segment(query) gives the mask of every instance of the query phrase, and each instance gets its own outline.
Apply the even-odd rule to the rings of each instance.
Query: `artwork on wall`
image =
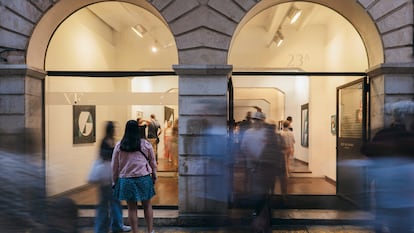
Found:
[[[92,143],[96,142],[96,111],[95,106],[91,105],[73,105],[73,144]]]
[[[175,117],[174,116],[174,109],[170,108],[165,106],[164,109],[164,122],[166,126],[169,121],[174,122]]]
[[[136,111],[136,117],[137,119],[142,118],[143,118],[143,112],[141,111]]]
[[[336,115],[331,115],[331,134],[335,135],[336,133]]]
[[[301,145],[304,147],[308,147],[309,143],[308,142],[309,134],[308,129],[309,131],[309,124],[308,126],[309,120],[309,113],[308,104],[305,104],[301,106]]]

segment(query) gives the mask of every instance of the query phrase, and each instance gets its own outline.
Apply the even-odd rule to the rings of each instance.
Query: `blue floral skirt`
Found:
[[[132,201],[143,201],[151,199],[155,194],[154,184],[150,175],[147,176],[127,178],[119,178],[115,185],[113,194],[115,198],[119,200]]]

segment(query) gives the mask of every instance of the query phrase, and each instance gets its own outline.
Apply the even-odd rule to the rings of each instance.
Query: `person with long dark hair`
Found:
[[[121,141],[116,144],[113,152],[112,161],[112,168],[114,195],[118,200],[126,200],[128,209],[128,219],[134,233],[138,233],[138,226],[137,203],[141,202],[143,207],[145,220],[147,224],[148,232],[153,233],[153,213],[151,199],[155,194],[154,184],[157,178],[157,165],[154,152],[151,144],[139,134],[139,128],[136,120],[130,120],[126,123],[125,132]]]

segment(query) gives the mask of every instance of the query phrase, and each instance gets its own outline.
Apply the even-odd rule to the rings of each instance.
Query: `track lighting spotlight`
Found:
[[[151,47],[151,51],[154,53],[157,53],[160,47],[160,45],[158,41],[156,39]]]
[[[140,37],[143,38],[144,35],[147,31],[145,27],[143,25],[139,24],[133,27],[130,28]]]
[[[290,17],[290,24],[292,24],[296,22],[298,20],[302,13],[302,10],[298,9],[296,6],[292,6],[289,10],[288,14],[287,15],[289,19]]]
[[[284,37],[280,31],[277,31],[277,32],[273,38],[273,40],[275,43],[278,48],[283,42],[284,38]]]

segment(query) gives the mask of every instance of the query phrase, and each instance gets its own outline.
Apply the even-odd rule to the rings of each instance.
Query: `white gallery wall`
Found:
[[[86,179],[90,167],[93,161],[97,158],[100,141],[104,135],[104,126],[106,121],[114,121],[118,123],[116,135],[117,139],[121,138],[123,124],[129,117],[130,108],[126,105],[109,105],[98,99],[90,97],[89,93],[104,93],[129,91],[123,84],[116,83],[125,81],[109,78],[103,79],[68,77],[46,77],[46,106],[45,110],[46,120],[45,124],[46,132],[46,165],[47,189],[49,195],[54,195],[86,184]],[[96,132],[96,142],[92,143],[73,144],[73,105],[91,105],[95,106],[96,110],[95,128]]]
[[[336,89],[340,86],[363,77],[310,77],[309,117],[310,121],[309,126],[310,137],[309,142],[309,165],[313,176],[320,177],[327,177],[336,181],[336,135],[331,133],[331,116],[336,114]],[[368,66],[367,58],[364,45],[358,34],[348,21],[338,20],[333,28],[326,28],[326,43],[322,51],[321,57],[324,61],[326,70],[340,72],[365,72]]]
[[[104,134],[104,123],[109,120],[117,122],[116,137],[120,139],[124,131],[125,121],[136,118],[136,110],[143,110],[145,119],[149,119],[149,114],[155,113],[162,124],[164,115],[164,105],[177,106],[178,100],[176,93],[158,93],[178,88],[178,77],[148,78],[143,77],[137,78],[96,78],[74,77],[46,77],[46,165],[48,195],[54,195],[80,187],[86,184],[86,179],[91,165],[97,155],[100,141]],[[164,66],[166,62],[174,56],[174,52],[170,52],[157,64],[156,54],[152,54],[150,50],[139,50],[138,45],[133,45],[134,49],[123,44],[128,40],[122,37],[127,34],[130,29],[123,33],[115,31],[88,10],[84,9],[76,13],[65,21],[54,34],[49,46],[46,58],[46,70],[59,70],[68,71],[72,70],[97,71],[138,70],[147,66],[143,59],[155,56],[148,62],[158,68]],[[96,143],[73,144],[73,105],[94,105],[96,109]],[[162,156],[163,151],[161,147],[159,152]],[[133,35],[133,39],[140,39]],[[171,69],[171,60],[169,65]]]
[[[161,77],[113,78],[57,77],[47,77],[46,82],[46,153],[48,193],[52,195],[73,189],[86,184],[86,178],[90,167],[97,155],[100,140],[104,135],[104,126],[106,121],[113,121],[117,122],[116,139],[120,140],[123,134],[126,121],[137,119],[137,111],[141,112],[144,119],[150,120],[150,114],[155,114],[164,129],[164,105],[172,108],[178,114],[178,98],[176,93],[148,92],[151,88],[147,85],[142,85],[143,78],[154,82],[147,83],[159,91],[163,90],[176,89],[178,85],[178,77]],[[73,105],[92,105],[96,107],[96,143],[73,144]],[[159,156],[163,156],[163,138],[162,136],[158,152]]]
[[[96,17],[89,10],[81,10],[63,22],[53,36],[48,47],[45,64],[47,70],[84,70],[88,71],[99,70],[113,70],[115,65],[115,52],[116,47],[113,30]]]
[[[80,93],[105,92],[117,90],[114,79],[108,79],[102,82],[95,79],[63,77],[46,77],[46,107],[45,111],[46,119],[46,177],[48,195],[54,195],[86,184],[86,178],[90,167],[93,161],[97,156],[99,140],[103,137],[102,128],[103,121],[110,119],[114,120],[125,119],[121,112],[125,114],[125,107],[120,111],[113,111],[118,107],[102,106],[96,106],[96,132],[96,143],[73,144],[73,105],[78,97],[73,93],[79,93],[78,105],[88,105],[93,104]],[[46,70],[108,70],[113,69],[115,61],[114,57],[115,51],[113,32],[108,26],[98,19],[90,11],[79,11],[75,17],[69,17],[55,33],[48,48],[46,59]],[[55,103],[57,97],[47,95],[51,93],[58,93],[65,97],[65,101]]]

